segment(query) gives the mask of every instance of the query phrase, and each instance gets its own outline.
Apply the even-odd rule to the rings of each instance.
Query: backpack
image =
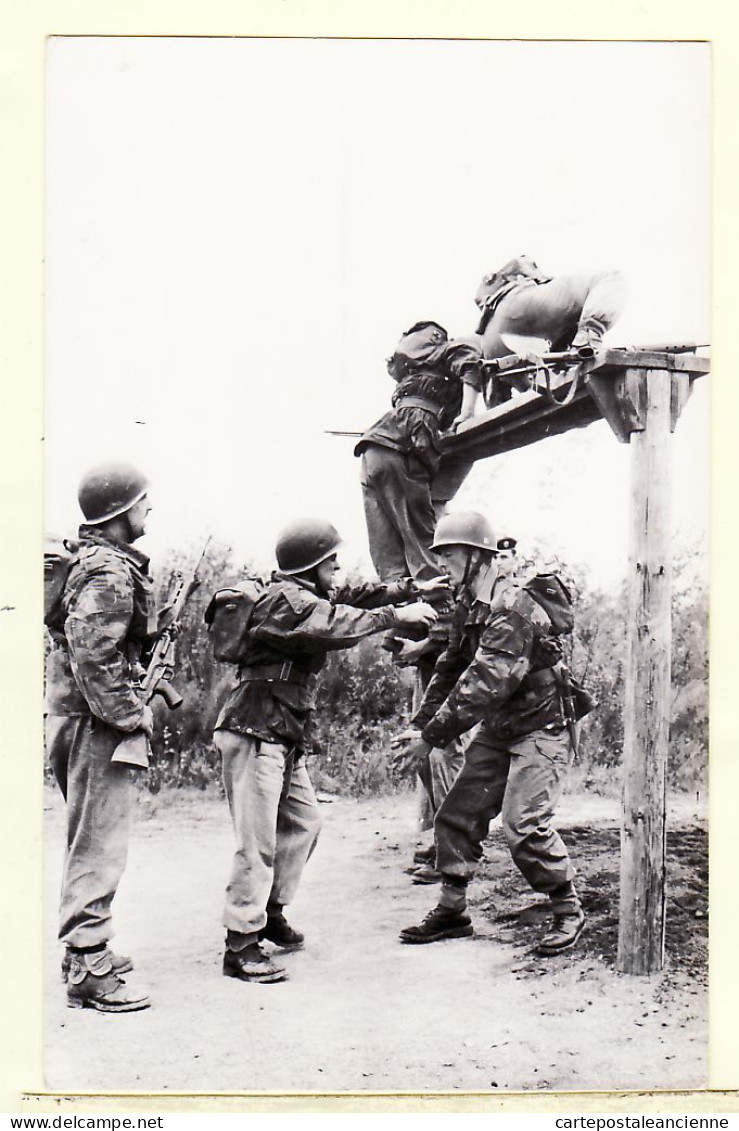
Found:
[[[572,611],[572,597],[567,587],[557,574],[537,574],[527,580],[523,587],[542,608],[550,619],[552,634],[556,636],[571,633],[574,625],[574,619]],[[596,705],[595,699],[571,673],[567,667],[559,661],[556,665],[560,670],[565,708],[568,717],[578,720],[593,710]]]
[[[264,584],[257,577],[247,577],[230,587],[219,590],[214,594],[204,614],[204,619],[212,640],[214,657],[217,661],[235,664],[241,663],[245,654],[254,605],[265,590]]]
[[[387,360],[388,372],[398,382],[415,368],[430,360],[442,345],[448,341],[447,331],[436,322],[421,322],[416,324],[403,334],[392,357]]]
[[[69,571],[74,561],[78,545],[70,539],[61,539],[54,536],[46,536],[44,547],[44,624],[48,627],[60,627],[60,620],[62,612],[62,598]]]
[[[533,575],[523,584],[523,588],[542,608],[550,619],[552,634],[557,635],[567,634],[572,631],[574,624],[574,618],[572,610],[572,597],[567,587],[558,575],[553,573]]]

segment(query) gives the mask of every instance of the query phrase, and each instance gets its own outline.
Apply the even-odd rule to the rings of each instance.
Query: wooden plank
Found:
[[[699,376],[707,374],[710,370],[710,358],[688,353],[683,354],[638,350],[609,349],[596,356],[597,367],[604,370],[613,369],[637,369],[666,370],[674,372],[689,373]]]
[[[669,383],[684,375],[692,381],[710,370],[710,359],[690,354],[648,351],[606,350],[580,367],[580,383],[571,402],[567,405],[555,404],[538,390],[523,393],[465,422],[456,433],[442,438],[442,478],[464,458],[473,461],[501,454],[574,428],[579,428],[603,418],[608,420],[616,435],[624,442],[633,431],[643,428],[640,375],[654,362],[653,372],[662,372],[662,379]],[[575,368],[553,375],[552,388],[559,400],[563,400],[572,387]]]
[[[671,549],[670,526],[671,449],[671,386],[663,371],[647,370],[640,373],[646,388],[645,428],[632,434],[631,500],[626,681],[624,717],[624,776],[618,969],[629,974],[650,974],[661,970],[664,958],[665,908],[665,786],[669,736],[671,653]]]

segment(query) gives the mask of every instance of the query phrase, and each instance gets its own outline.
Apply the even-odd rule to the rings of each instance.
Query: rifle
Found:
[[[544,353],[540,355],[523,357],[515,353],[492,359],[487,359],[482,362],[483,368],[488,372],[502,375],[520,371],[529,372],[538,368],[565,368],[593,358],[596,352],[591,346],[582,346],[577,349],[560,352]],[[610,351],[631,352],[637,351],[679,354],[694,352],[701,348],[706,348],[706,344],[700,344],[692,343],[654,343],[635,346],[608,346]]]
[[[572,675],[566,663],[560,662],[553,668],[557,679],[565,722],[570,736],[574,757],[577,758],[579,753],[579,740],[578,725],[579,720],[594,709],[597,705],[593,696]]]
[[[138,689],[142,701],[148,705],[156,694],[162,697],[170,710],[178,709],[184,700],[169,681],[173,674],[175,645],[179,621],[189,598],[200,584],[197,572],[204,559],[211,538],[209,537],[193,569],[184,575],[179,574],[177,588],[164,625],[158,634],[148,664],[139,684]],[[112,763],[120,763],[148,770],[151,754],[151,749],[148,736],[142,729],[126,736],[117,746],[111,758]]]

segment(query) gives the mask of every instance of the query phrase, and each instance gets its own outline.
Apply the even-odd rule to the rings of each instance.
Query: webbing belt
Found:
[[[431,400],[419,396],[407,395],[399,398],[396,407],[417,407],[431,412],[438,417],[443,412],[443,408]]]
[[[289,683],[299,686],[306,686],[310,679],[310,674],[295,669],[291,660],[280,664],[257,666],[241,666],[238,675],[241,682],[259,681],[272,682],[276,681]]]

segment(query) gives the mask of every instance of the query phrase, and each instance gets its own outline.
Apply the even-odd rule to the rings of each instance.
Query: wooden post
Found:
[[[630,974],[652,974],[663,967],[665,928],[665,788],[669,737],[671,654],[671,532],[670,525],[671,453],[671,378],[667,369],[642,369],[633,375],[646,385],[644,430],[632,432],[630,549],[629,556],[628,628],[624,722],[624,776],[619,939],[617,969]]]

